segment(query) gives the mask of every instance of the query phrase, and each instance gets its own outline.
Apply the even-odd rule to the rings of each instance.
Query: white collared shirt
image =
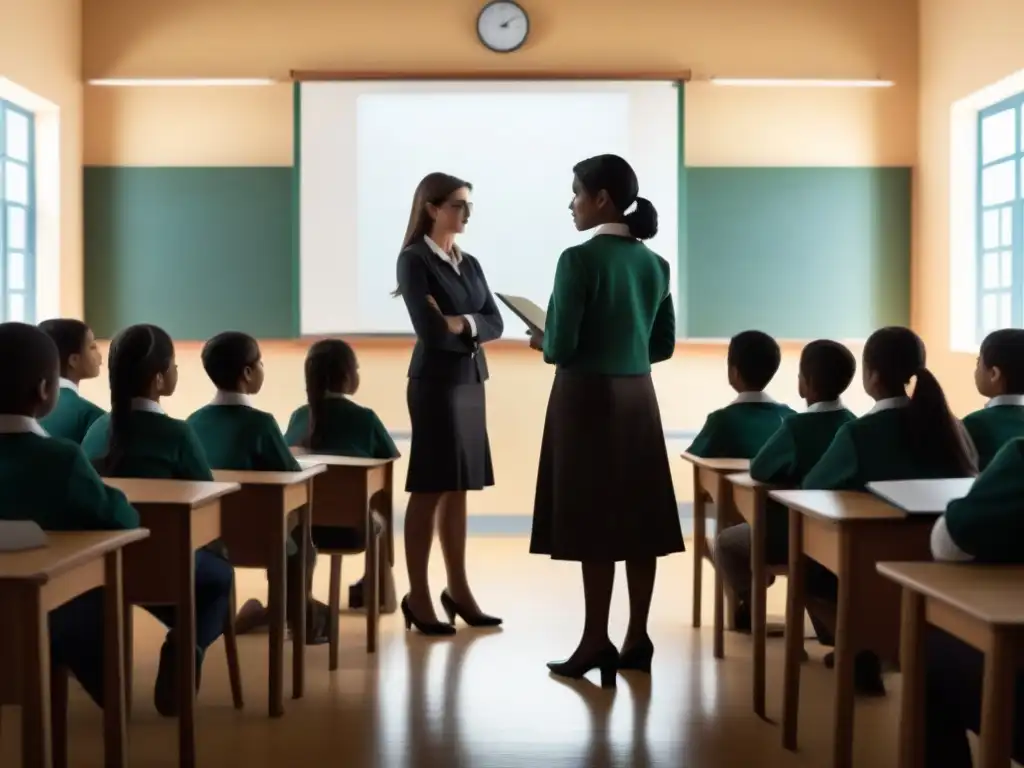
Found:
[[[605,223],[597,227],[594,233],[594,237],[602,235],[611,235],[623,237],[633,238],[628,226],[623,223]]]
[[[907,407],[910,403],[910,398],[905,396],[897,396],[899,397],[888,398],[877,400],[875,404],[865,415],[871,415],[886,410]]]
[[[759,392],[746,392],[738,393],[735,399],[729,404],[755,403],[776,404],[776,400],[765,392],[761,391]]]
[[[41,427],[36,419],[27,416],[14,414],[0,414],[0,434],[24,434],[28,433],[35,434],[42,437],[49,437],[48,433]]]
[[[453,269],[457,275],[461,275],[460,267],[461,257],[455,254],[448,254],[433,240],[429,236],[425,235],[424,240],[430,250],[439,258]],[[462,315],[466,320],[469,326],[471,338],[476,338],[478,334],[476,322],[471,314]]]
[[[987,408],[1001,406],[1020,406],[1024,407],[1024,395],[1000,395],[990,399],[985,406]]]
[[[74,382],[68,379],[61,377],[59,380],[59,387],[62,389],[68,389],[78,393],[79,389],[78,385]]]
[[[215,406],[241,406],[252,407],[252,401],[248,394],[218,390],[210,405]]]
[[[807,409],[807,413],[818,413],[839,411],[845,409],[845,407],[840,398],[832,401],[820,401],[811,405]]]
[[[938,561],[957,562],[968,562],[974,560],[973,556],[963,551],[954,541],[948,531],[944,515],[936,521],[931,532],[930,543],[931,552],[934,559]]]
[[[325,399],[343,400],[347,399],[347,394],[340,392],[329,391],[324,394]]]
[[[131,405],[132,410],[151,412],[151,413],[166,414],[158,402],[145,398],[132,398]]]

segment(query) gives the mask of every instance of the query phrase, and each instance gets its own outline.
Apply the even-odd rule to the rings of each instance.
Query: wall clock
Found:
[[[529,34],[529,18],[526,12],[518,3],[511,0],[492,0],[481,9],[477,21],[477,32],[481,43],[491,51],[501,53],[509,53],[517,50],[525,44]]]

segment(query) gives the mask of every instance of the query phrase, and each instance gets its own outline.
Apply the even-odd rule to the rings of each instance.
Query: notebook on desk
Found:
[[[925,479],[894,481],[880,481],[867,483],[867,490],[872,493],[909,514],[929,514],[938,515],[943,514],[951,501],[966,496],[974,482],[974,478],[949,478],[947,479]]]
[[[16,552],[46,547],[48,542],[46,534],[38,524],[32,521],[0,521],[0,552]]]
[[[528,298],[499,293],[494,294],[521,320],[526,324],[531,331],[545,332],[546,312]]]

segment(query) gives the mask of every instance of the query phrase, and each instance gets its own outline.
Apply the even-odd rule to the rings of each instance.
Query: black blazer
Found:
[[[482,344],[501,337],[503,330],[503,321],[479,263],[474,257],[463,251],[458,273],[429,248],[424,240],[409,246],[399,256],[397,266],[398,284],[417,336],[408,372],[410,378],[444,379],[456,385],[487,381],[488,369]],[[477,338],[471,338],[469,334],[457,335],[450,332],[442,316],[472,315],[477,327]],[[432,296],[441,310],[440,315],[428,302],[428,296]]]

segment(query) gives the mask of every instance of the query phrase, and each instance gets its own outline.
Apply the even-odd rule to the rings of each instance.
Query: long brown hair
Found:
[[[457,190],[464,188],[472,190],[472,184],[452,175],[440,172],[433,172],[424,177],[416,187],[409,219],[401,250],[404,250],[414,243],[421,240],[431,231],[434,221],[427,209],[428,204],[438,206],[442,204]],[[402,286],[398,285],[392,293],[394,297],[401,295]]]

